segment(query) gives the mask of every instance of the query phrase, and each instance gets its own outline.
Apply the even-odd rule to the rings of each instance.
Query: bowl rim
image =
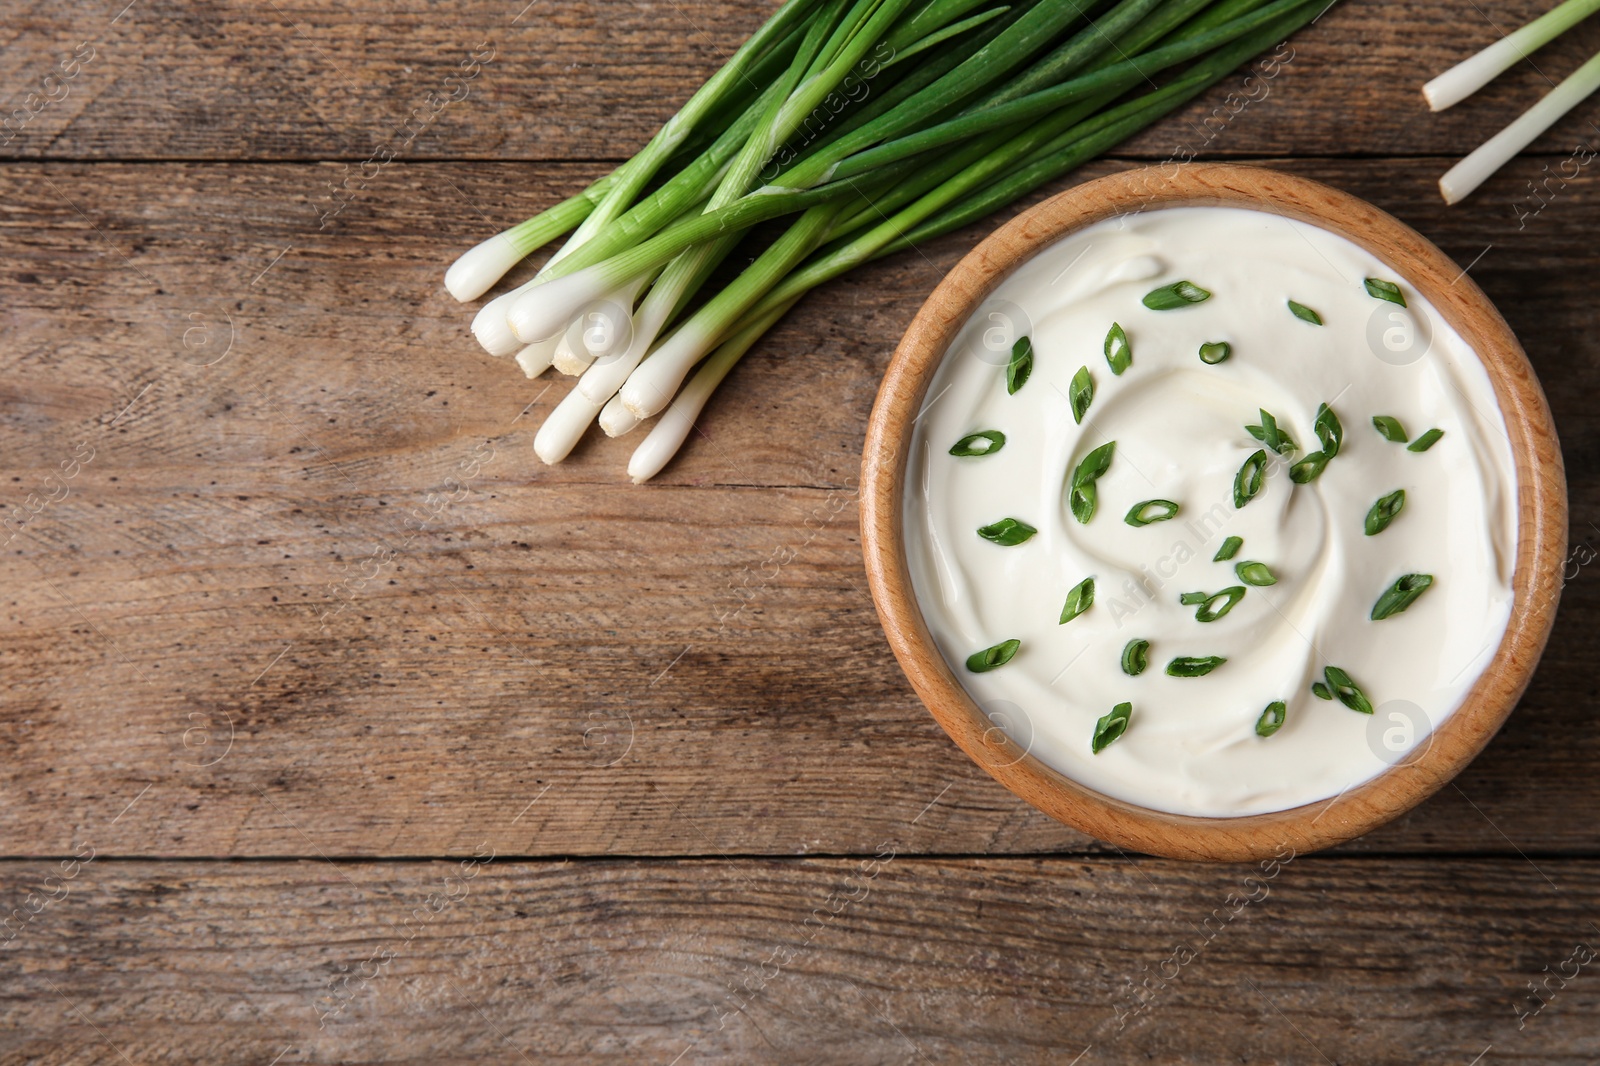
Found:
[[[1464,270],[1409,226],[1357,197],[1304,177],[1250,165],[1190,163],[1130,169],[1078,185],[1025,210],[982,241],[949,272],[921,307],[890,360],[869,420],[861,471],[861,522],[868,583],[890,646],[918,696],[951,738],[998,782],[1046,814],[1107,844],[1167,857],[1212,861],[1247,861],[1312,851],[1353,839],[1409,811],[1446,784],[1480,752],[1508,717],[1528,684],[1553,625],[1566,549],[1567,499],[1562,457],[1546,398],[1522,347],[1494,305]],[[1517,540],[1511,615],[1499,648],[1455,712],[1436,728],[1425,751],[1334,797],[1282,811],[1223,818],[1171,814],[1118,800],[1088,788],[1043,764],[984,716],[936,647],[912,590],[902,534],[902,490],[914,424],[930,381],[953,338],[983,299],[1021,264],[1069,232],[1124,213],[1174,206],[1244,206],[1312,224],[1345,237],[1385,261],[1418,290],[1477,353],[1488,371],[1504,418],[1517,474]]]

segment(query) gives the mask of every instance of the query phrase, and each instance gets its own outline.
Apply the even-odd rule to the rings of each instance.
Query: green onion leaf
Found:
[[[1323,446],[1322,450],[1328,459],[1335,457],[1339,452],[1342,442],[1343,431],[1341,422],[1328,404],[1324,403],[1319,406],[1314,423],[1314,429]]]
[[[1213,557],[1214,562],[1230,560],[1235,556],[1242,546],[1244,538],[1237,536],[1228,536]]]
[[[1266,444],[1269,449],[1281,455],[1287,455],[1298,449],[1296,443],[1280,429],[1274,416],[1264,409],[1257,409],[1261,419],[1260,425],[1246,425],[1245,430],[1257,440]]]
[[[1239,562],[1235,568],[1236,575],[1248,585],[1261,587],[1274,585],[1277,580],[1265,563],[1253,561]]]
[[[1131,364],[1133,352],[1125,332],[1120,325],[1114,322],[1104,339],[1104,355],[1114,375],[1121,376]]]
[[[1030,337],[1025,336],[1018,339],[1013,346],[1013,352],[1007,367],[1006,376],[1008,394],[1014,394],[1023,387],[1031,374],[1034,358]]]
[[[1131,526],[1140,527],[1174,518],[1179,512],[1180,506],[1175,502],[1162,499],[1151,499],[1134,505],[1125,515],[1125,522]]]
[[[1318,680],[1312,683],[1311,688],[1313,695],[1320,699],[1330,701],[1334,698],[1332,693],[1322,681]]]
[[[1297,484],[1304,484],[1315,480],[1323,471],[1329,458],[1325,453],[1320,451],[1311,453],[1298,462],[1292,465],[1289,472],[1291,480]]]
[[[1059,618],[1059,624],[1065,624],[1089,609],[1094,600],[1095,584],[1093,576],[1080,582],[1069,591]]]
[[[1291,299],[1287,301],[1288,308],[1295,317],[1312,324],[1323,325],[1323,321],[1320,315],[1314,310]]]
[[[1407,434],[1399,420],[1391,416],[1381,415],[1373,417],[1372,422],[1377,431],[1386,439],[1392,442],[1405,443],[1408,439]]]
[[[1278,731],[1285,722],[1287,710],[1285,701],[1273,701],[1263,710],[1255,726],[1255,731],[1258,736],[1269,737]]]
[[[1076,372],[1069,385],[1069,399],[1075,423],[1081,424],[1094,396],[1094,386],[1087,367],[1083,366]]]
[[[977,530],[978,536],[1003,546],[1015,546],[1025,542],[1037,533],[1037,528],[1019,520],[1007,517],[992,524],[981,527]]]
[[[1092,518],[1095,512],[1097,503],[1097,490],[1095,485],[1092,481],[1082,485],[1074,485],[1070,491],[1070,506],[1075,519],[1081,524],[1087,524]]]
[[[1420,453],[1428,450],[1444,435],[1444,431],[1436,427],[1425,432],[1407,446],[1408,451]]]
[[[1217,620],[1230,612],[1246,593],[1244,586],[1231,586],[1208,597],[1198,607],[1195,617],[1198,622],[1207,623]],[[1214,606],[1219,600],[1223,601],[1220,606]]]
[[[1208,674],[1218,666],[1226,662],[1226,658],[1217,656],[1208,656],[1204,657],[1177,657],[1170,661],[1166,668],[1166,674],[1175,677],[1199,677]]]
[[[1097,721],[1092,741],[1092,753],[1097,754],[1121,736],[1126,731],[1131,715],[1132,707],[1130,702],[1123,702],[1115,706],[1112,711]]]
[[[976,673],[988,672],[1006,664],[1012,659],[1019,649],[1021,644],[1020,640],[1010,639],[974,653],[966,659],[967,670]]]
[[[1233,486],[1233,500],[1236,508],[1242,508],[1261,491],[1265,477],[1265,469],[1267,462],[1267,453],[1263,450],[1257,450],[1248,457],[1236,475]]]
[[[1142,302],[1148,308],[1159,311],[1176,309],[1203,302],[1211,297],[1211,293],[1186,280],[1182,280],[1154,290],[1144,296]]]
[[[999,451],[1006,443],[1006,436],[998,430],[987,430],[970,434],[962,438],[950,448],[949,454],[963,457],[988,455]]]
[[[1406,574],[1396,580],[1379,598],[1373,606],[1370,616],[1371,620],[1382,620],[1404,611],[1433,585],[1434,579],[1432,575],[1424,574]]]
[[[1402,307],[1407,307],[1406,299],[1397,283],[1374,278],[1368,278],[1363,282],[1367,293],[1375,298],[1397,304]]]
[[[1075,470],[1072,483],[1076,486],[1091,484],[1107,472],[1114,453],[1116,441],[1111,441],[1094,449],[1086,455]]]
[[[1203,603],[1210,598],[1210,594],[1200,591],[1180,593],[1179,600],[1181,605],[1189,606],[1198,605]]]
[[[1405,490],[1399,489],[1379,499],[1369,510],[1364,521],[1364,528],[1367,536],[1372,536],[1383,531],[1403,509],[1405,501]]]
[[[1345,706],[1360,713],[1369,715],[1374,713],[1373,705],[1362,691],[1345,671],[1337,667],[1327,666],[1324,671],[1327,687]]]
[[[1121,666],[1124,673],[1129,676],[1136,676],[1140,674],[1147,668],[1150,643],[1148,640],[1136,638],[1128,642],[1124,647],[1121,658]]]
[[[1227,360],[1231,355],[1231,345],[1227,342],[1207,342],[1200,345],[1199,350],[1199,357],[1202,362],[1211,365],[1218,364]]]

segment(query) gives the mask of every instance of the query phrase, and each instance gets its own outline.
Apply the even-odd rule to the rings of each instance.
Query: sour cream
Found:
[[[1341,236],[1269,213],[1230,208],[1170,208],[1099,223],[1053,244],[1006,279],[959,333],[932,381],[915,427],[903,526],[915,594],[937,645],[980,708],[1022,748],[1075,781],[1114,798],[1176,815],[1235,816],[1282,810],[1333,797],[1426,749],[1430,734],[1457,708],[1502,640],[1512,604],[1516,484],[1511,447],[1489,375],[1473,350],[1396,270]],[[1259,493],[1236,507],[1235,475],[1263,444],[1247,431],[1265,409],[1298,448],[1267,468]],[[1074,473],[1091,450],[1115,440],[1090,522],[1080,524],[1069,505]],[[1342,443],[1317,478],[1297,485],[1289,467],[1322,447],[1313,422],[1325,402],[1342,424]],[[1403,612],[1371,620],[1378,598],[1405,574],[1431,574],[1434,583]],[[1312,693],[1329,666],[1345,671],[1375,708],[1370,716]],[[1203,623],[1181,594],[1245,588],[1224,616]],[[1183,280],[1211,294],[1201,302],[1152,311],[1142,297]],[[1123,702],[1132,705],[1126,731],[1095,754],[1091,745],[1099,720]],[[1367,535],[1363,524],[1373,504],[1403,488],[1405,506],[1379,534]],[[1006,385],[1014,341],[1025,335],[1033,347],[1032,373],[1013,394]],[[1123,374],[1114,374],[1102,347],[1113,322],[1123,327],[1133,358]],[[1021,641],[1013,659],[983,673],[968,669],[968,656],[1010,640]],[[1383,436],[1373,416],[1396,418],[1412,442],[1433,428],[1444,434],[1424,452]],[[1019,544],[998,544],[977,532],[1008,517],[1038,530]],[[1150,499],[1178,503],[1176,517],[1136,527],[1124,515]],[[1005,444],[985,455],[951,455],[962,437],[995,429]],[[1073,420],[1073,376],[1086,366],[1095,392],[1080,425]],[[1204,677],[1168,676],[1175,657],[1225,657]],[[1059,621],[1070,590],[1093,577],[1093,605],[1065,623]],[[1131,677],[1121,666],[1126,645],[1148,640],[1148,668]],[[1263,562],[1277,583],[1250,586],[1235,571],[1243,561]],[[1269,736],[1257,735],[1257,721],[1274,701],[1284,701],[1284,724]],[[1406,307],[1371,294],[1367,278],[1396,283]],[[1229,344],[1225,362],[1201,362],[1201,344]],[[1228,537],[1243,538],[1232,559],[1213,561]]]

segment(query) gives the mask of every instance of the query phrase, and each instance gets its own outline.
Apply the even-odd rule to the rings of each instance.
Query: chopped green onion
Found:
[[[1119,324],[1114,322],[1104,339],[1104,354],[1112,373],[1119,376],[1125,372],[1131,364],[1133,353],[1125,332]]]
[[[1014,657],[1021,645],[1020,640],[1010,639],[974,653],[966,659],[967,670],[976,673],[988,672],[1006,664]]]
[[[1243,538],[1238,536],[1229,536],[1224,541],[1214,556],[1212,561],[1216,562],[1232,560],[1243,545]]]
[[[1267,453],[1263,450],[1257,450],[1248,457],[1236,475],[1233,486],[1233,501],[1236,508],[1242,508],[1261,491],[1265,477],[1265,469],[1267,462]]]
[[[1013,518],[1007,517],[992,524],[981,527],[976,531],[980,537],[1003,546],[1013,546],[1021,544],[1037,534],[1037,529],[1029,524]]]
[[[1260,425],[1249,424],[1245,426],[1246,431],[1257,440],[1266,444],[1269,449],[1281,455],[1287,455],[1298,449],[1296,443],[1280,429],[1274,416],[1264,409],[1259,409]]]
[[[1377,431],[1386,439],[1392,442],[1405,443],[1408,438],[1407,434],[1399,420],[1391,416],[1383,415],[1373,416],[1372,422]]]
[[[1024,336],[1016,340],[1006,371],[1007,394],[1014,394],[1023,387],[1030,376],[1034,361],[1033,350],[1030,337]]]
[[[1239,562],[1235,567],[1235,572],[1240,579],[1248,585],[1260,587],[1270,586],[1276,583],[1276,578],[1266,564],[1255,561]]]
[[[1225,657],[1213,656],[1204,657],[1178,657],[1171,660],[1166,668],[1167,675],[1175,677],[1199,677],[1208,674],[1218,666],[1228,661]]]
[[[1080,523],[1087,524],[1095,512],[1097,497],[1095,482],[1108,470],[1115,448],[1115,441],[1110,441],[1089,452],[1075,470],[1072,479],[1070,501],[1074,516]]]
[[[1134,505],[1125,515],[1125,522],[1131,526],[1142,527],[1156,522],[1170,520],[1179,513],[1179,504],[1170,500],[1152,499]]]
[[[1180,605],[1191,606],[1205,603],[1211,594],[1201,591],[1180,593],[1179,598]]]
[[[1080,424],[1094,397],[1094,386],[1087,367],[1083,366],[1076,372],[1069,385],[1069,400],[1075,423]]]
[[[1373,536],[1386,529],[1403,508],[1405,503],[1405,490],[1399,489],[1381,498],[1372,505],[1364,519],[1364,528],[1366,536]]]
[[[1425,432],[1407,446],[1408,451],[1419,453],[1428,451],[1444,434],[1444,430],[1434,428]]]
[[[1129,676],[1136,676],[1142,673],[1147,667],[1150,642],[1144,639],[1136,638],[1128,642],[1124,647],[1121,658],[1121,667],[1124,673]]]
[[[1097,754],[1124,734],[1128,726],[1132,709],[1131,702],[1124,702],[1116,705],[1112,711],[1098,719],[1092,739],[1092,753]]]
[[[1231,345],[1227,342],[1207,342],[1200,345],[1198,354],[1201,361],[1209,365],[1214,365],[1226,361],[1231,355]]]
[[[968,457],[989,455],[999,451],[1006,444],[1006,436],[999,430],[988,430],[970,434],[960,439],[949,451],[952,456]]]
[[[1328,404],[1324,403],[1319,405],[1314,424],[1315,432],[1323,446],[1322,450],[1328,459],[1336,457],[1342,444],[1343,431],[1341,422]]]
[[[1242,586],[1231,586],[1207,597],[1198,607],[1195,617],[1198,622],[1207,623],[1217,620],[1229,613],[1233,608],[1246,594],[1246,589]],[[1223,601],[1220,606],[1214,606],[1219,600]]]
[[[1406,574],[1396,580],[1379,598],[1373,606],[1370,616],[1371,620],[1382,620],[1404,611],[1433,585],[1434,579],[1432,575],[1424,574]]]
[[[1320,315],[1314,310],[1291,299],[1287,301],[1288,308],[1295,317],[1312,324],[1323,325],[1323,321]]]
[[[1069,492],[1071,510],[1076,520],[1081,524],[1087,524],[1092,518],[1096,510],[1097,502],[1097,490],[1093,481],[1080,485],[1073,485]]]
[[[1364,285],[1367,293],[1375,298],[1397,304],[1402,307],[1407,307],[1407,302],[1398,284],[1389,281],[1373,278],[1365,278]]]
[[[1299,461],[1291,466],[1289,473],[1292,481],[1297,484],[1306,484],[1316,479],[1322,473],[1330,458],[1324,452],[1318,451],[1309,454]]]
[[[1328,666],[1324,671],[1327,687],[1346,707],[1364,714],[1373,714],[1375,709],[1367,697],[1346,672],[1338,667]]]
[[[1259,717],[1255,726],[1255,731],[1258,736],[1269,737],[1278,731],[1286,720],[1287,707],[1285,701],[1274,701],[1266,706]]]
[[[1095,587],[1094,577],[1089,577],[1080,582],[1069,591],[1059,618],[1058,624],[1064,624],[1079,616],[1091,607],[1094,599]]]
[[[1208,291],[1186,280],[1182,280],[1146,293],[1142,301],[1147,308],[1159,311],[1177,309],[1206,301],[1213,295]]]
[[[1320,699],[1330,701],[1334,698],[1332,693],[1327,686],[1322,681],[1318,680],[1312,683],[1311,688],[1312,694]]]

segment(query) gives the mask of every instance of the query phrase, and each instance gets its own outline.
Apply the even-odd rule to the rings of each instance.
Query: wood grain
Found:
[[[1510,1061],[1574,1066],[1595,1061],[1600,989],[1593,972],[1600,865],[1576,861],[1543,871],[1519,860],[1456,862],[1442,879],[1434,862],[1297,859],[1264,867],[1205,867],[1156,861],[916,860],[880,840],[865,859],[811,861],[543,863],[238,863],[173,865],[95,860],[42,888],[54,865],[8,865],[0,873],[0,898],[18,903],[40,890],[59,896],[16,930],[0,980],[0,1058],[51,1063],[192,1062],[589,1063],[1166,1063],[1223,1062],[1412,1064]],[[1528,989],[1545,983],[1542,1010]]]
[[[45,482],[83,441],[96,450],[59,499],[5,533],[0,854],[63,854],[84,830],[108,828],[104,850],[121,855],[439,855],[488,826],[508,827],[505,849],[539,855],[857,853],[896,833],[915,851],[972,853],[1086,849],[1088,841],[1034,813],[987,780],[940,733],[895,668],[865,593],[853,492],[866,416],[889,352],[934,282],[990,227],[979,225],[816,292],[737,370],[708,410],[701,437],[647,490],[622,482],[630,441],[586,441],[565,465],[543,469],[530,453],[533,429],[569,384],[531,381],[472,349],[464,310],[438,288],[442,259],[486,230],[476,206],[514,216],[565,195],[595,171],[589,166],[393,165],[327,229],[317,228],[319,166],[15,164],[0,168],[1,452],[7,459],[3,515],[49,494]],[[1520,229],[1500,184],[1455,210],[1434,198],[1432,160],[1296,161],[1287,167],[1375,200],[1467,264],[1516,329],[1550,394],[1571,480],[1575,545],[1600,544],[1594,330],[1589,268],[1600,203],[1587,173]],[[1578,811],[1599,801],[1600,740],[1589,726],[1600,604],[1595,567],[1574,565],[1550,648],[1518,714],[1458,784],[1356,849],[1596,854],[1600,838]],[[494,456],[464,479],[482,445]]]

